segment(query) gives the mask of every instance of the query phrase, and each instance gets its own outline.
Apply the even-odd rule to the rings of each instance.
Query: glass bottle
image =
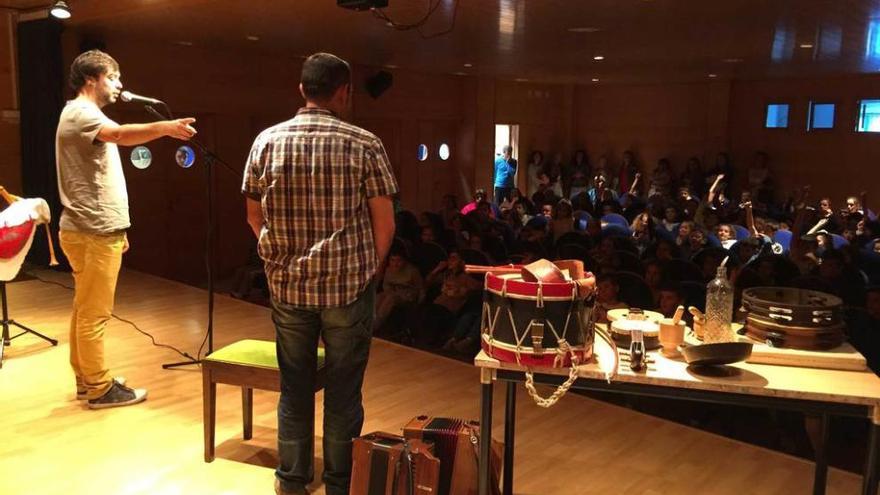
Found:
[[[734,335],[731,328],[733,308],[734,291],[732,286],[728,280],[726,266],[719,266],[715,278],[707,285],[706,314],[704,333],[704,343],[734,342]]]

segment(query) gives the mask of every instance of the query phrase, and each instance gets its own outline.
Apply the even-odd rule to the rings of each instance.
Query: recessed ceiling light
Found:
[[[593,57],[594,60],[599,61],[604,60],[605,57],[602,55],[597,55]]]
[[[467,73],[458,71],[460,72],[453,72],[453,75],[464,76],[468,75]]]
[[[743,59],[739,58],[726,58],[721,60],[724,62],[727,63],[738,63],[743,62]]]
[[[470,68],[473,67],[473,64],[471,63],[465,63],[462,65],[466,68]]]
[[[175,41],[174,44],[182,46],[192,46],[195,44],[191,41]]]
[[[399,67],[396,65],[392,64],[388,64],[383,67],[390,69],[396,69]]]
[[[712,73],[708,74],[708,77],[711,78],[716,78],[717,76],[716,74]]]
[[[806,49],[813,48],[814,45],[810,43],[802,43],[804,44],[800,44],[799,47],[802,48]]]
[[[250,35],[246,36],[246,39],[250,41],[258,41],[261,39],[257,36],[253,35]]]
[[[525,78],[516,78],[515,81],[518,82],[529,82],[529,79]]]
[[[592,82],[598,82],[600,81],[599,78],[592,78]]]
[[[601,29],[596,27],[572,27],[567,29],[567,31],[575,33],[594,33],[600,31],[601,31]]]

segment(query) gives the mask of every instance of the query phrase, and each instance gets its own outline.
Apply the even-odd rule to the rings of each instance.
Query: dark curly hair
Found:
[[[78,94],[89,78],[97,78],[112,71],[119,72],[119,65],[111,56],[104,52],[95,49],[87,51],[79,55],[73,62],[70,69],[69,78],[69,85]]]

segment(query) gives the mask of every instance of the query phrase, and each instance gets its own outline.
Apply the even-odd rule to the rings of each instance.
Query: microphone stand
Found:
[[[237,175],[234,169],[213,152],[207,146],[197,139],[188,140],[205,155],[205,170],[206,196],[208,211],[208,217],[205,246],[206,269],[208,277],[208,319],[205,339],[203,340],[196,357],[185,355],[190,359],[186,361],[163,364],[162,369],[170,369],[190,365],[198,365],[202,363],[201,351],[206,339],[208,348],[206,355],[213,352],[214,283],[215,247],[214,237],[215,227],[215,209],[213,188],[214,178],[213,169],[216,162],[224,166],[233,174]],[[173,118],[171,110],[166,104],[162,104],[168,112],[167,117],[148,104],[144,105],[145,110],[160,120],[167,120]]]

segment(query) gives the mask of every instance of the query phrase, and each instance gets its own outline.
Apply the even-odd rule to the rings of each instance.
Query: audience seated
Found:
[[[880,366],[880,340],[864,329],[876,327],[880,277],[880,224],[868,206],[865,192],[846,198],[845,207],[836,211],[829,196],[809,205],[810,187],[799,188],[780,201],[773,197],[774,179],[766,153],[756,152],[752,166],[742,177],[743,190],[735,190],[729,156],[719,152],[713,168],[705,173],[699,159],[692,156],[678,175],[669,159],[660,160],[643,183],[634,152],[626,151],[617,167],[609,163],[608,155],[600,155],[591,168],[588,153],[579,149],[568,163],[556,152],[548,164],[540,151],[533,152],[526,170],[528,184],[524,195],[515,189],[500,210],[487,201],[486,191],[476,190],[473,201],[459,210],[454,195],[445,195],[437,213],[398,212],[395,254],[388,264],[377,310],[377,327],[386,333],[400,333],[422,346],[466,354],[476,352],[479,343],[482,281],[463,272],[464,264],[528,263],[540,259],[579,259],[598,276],[598,310],[603,316],[609,309],[636,306],[670,315],[678,304],[705,306],[705,286],[725,259],[738,298],[745,288],[756,286],[803,287],[839,295],[854,316],[850,335],[876,366]],[[426,278],[421,289],[418,275]]]
[[[380,290],[376,296],[374,326],[374,333],[382,334],[387,319],[394,309],[403,305],[417,303],[422,295],[423,280],[418,268],[408,261],[404,252],[396,251],[389,254],[386,268],[382,276]]]

